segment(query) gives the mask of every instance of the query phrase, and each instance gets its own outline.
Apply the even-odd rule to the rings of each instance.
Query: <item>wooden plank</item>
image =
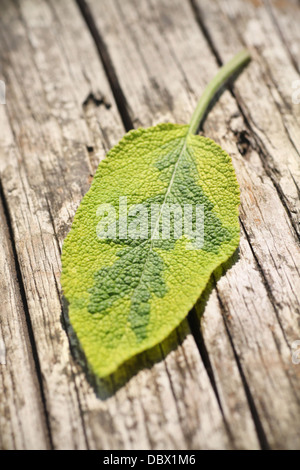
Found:
[[[209,116],[204,128],[205,134],[215,139],[232,155],[241,188],[241,220],[243,224],[240,260],[219,282],[217,289],[206,306],[203,325],[203,334],[224,412],[234,435],[241,432],[239,446],[251,433],[251,425],[245,404],[247,396],[260,441],[264,447],[287,448],[299,447],[299,431],[294,417],[299,415],[299,370],[292,364],[290,346],[299,331],[297,312],[298,304],[295,286],[298,282],[299,251],[290,217],[282,205],[272,173],[261,158],[263,149],[258,144],[256,131],[244,121],[236,103],[228,92],[224,94]],[[136,2],[98,2],[90,0],[89,5],[113,62],[116,73],[127,100],[132,121],[147,125],[167,121],[186,122],[204,86],[215,73],[217,66],[207,41],[197,26],[188,2],[172,2],[172,9],[168,1]],[[248,74],[239,78],[235,87],[241,91],[248,86],[247,81],[258,65],[250,65]],[[275,140],[289,140],[282,124]],[[253,93],[246,98],[251,109],[255,107],[256,97]],[[244,434],[236,422],[243,416]],[[242,405],[239,413],[234,407],[238,402]],[[295,193],[288,203],[295,205]],[[264,112],[267,123],[269,109],[265,108]],[[219,24],[217,30],[224,30],[224,25]],[[287,178],[286,165],[283,161],[283,169]],[[236,371],[228,377],[227,370]],[[221,311],[225,324],[221,326]],[[280,154],[275,150],[275,161]],[[292,152],[293,165],[297,163]],[[262,88],[269,88],[264,81]],[[262,129],[268,136],[269,130]]]
[[[104,383],[92,384],[87,381],[85,370],[70,355],[69,340],[63,328],[68,328],[67,320],[61,313],[59,283],[61,243],[70,226],[72,218],[82,196],[88,188],[91,175],[97,162],[124,132],[113,97],[93,44],[75,4],[70,2],[25,0],[15,5],[8,1],[3,2],[1,20],[1,39],[3,46],[4,72],[8,87],[7,106],[0,109],[4,132],[1,138],[1,176],[12,223],[14,238],[23,280],[42,373],[48,416],[54,448],[182,448],[230,448],[234,445],[227,431],[215,394],[186,321],[171,340],[179,347],[162,360],[169,350],[165,342],[158,350],[147,353],[139,361],[144,370],[130,379],[135,371],[129,364],[122,373],[126,385],[118,389],[119,383],[112,386],[113,394]],[[97,105],[98,86],[106,101]],[[6,157],[9,149],[13,149],[10,160]]]
[[[0,324],[1,357],[0,366],[0,449],[48,449],[49,443],[46,421],[29,336],[15,268],[15,262],[10,241],[9,231],[7,226],[3,206],[0,200],[0,238],[1,242],[0,259],[0,289],[1,293]]]

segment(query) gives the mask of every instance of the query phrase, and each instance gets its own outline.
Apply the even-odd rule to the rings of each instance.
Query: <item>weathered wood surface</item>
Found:
[[[299,79],[299,7],[297,2],[169,0],[91,0],[87,1],[4,0],[1,7],[0,26],[0,78],[7,83],[7,105],[0,105],[1,237],[1,298],[0,337],[6,345],[6,364],[0,365],[0,448],[191,449],[300,448],[300,365],[292,363],[293,342],[300,339],[299,278],[299,198],[300,106],[292,102],[292,82]],[[244,45],[250,48],[254,60],[229,90],[223,93],[206,120],[203,131],[225,148],[232,157],[241,189],[241,245],[233,265],[220,279],[214,279],[197,307],[202,319],[193,311],[168,341],[126,365],[107,382],[96,382],[88,374],[68,324],[67,312],[63,308],[59,283],[61,246],[82,196],[87,190],[98,163],[127,129],[166,121],[187,122],[201,91],[220,65]]]

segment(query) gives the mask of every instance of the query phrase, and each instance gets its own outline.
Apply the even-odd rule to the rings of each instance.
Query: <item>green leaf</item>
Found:
[[[76,213],[72,227],[63,245],[62,263],[63,267],[61,282],[64,294],[69,303],[69,315],[71,323],[94,373],[102,377],[112,373],[125,361],[137,354],[156,345],[169,335],[186,316],[203,291],[213,271],[233,254],[239,243],[239,226],[238,219],[239,189],[230,157],[213,140],[193,134],[205,110],[202,105],[200,114],[198,109],[198,121],[192,118],[191,125],[163,124],[150,128],[131,131],[112,149],[98,167],[90,189],[83,199]],[[177,209],[168,218],[170,208]],[[203,222],[199,230],[198,219]]]

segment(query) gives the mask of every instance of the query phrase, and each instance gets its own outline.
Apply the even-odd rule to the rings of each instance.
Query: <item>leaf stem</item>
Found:
[[[215,76],[211,81],[206,87],[201,97],[191,118],[188,132],[192,134],[196,134],[199,127],[203,118],[207,111],[211,103],[213,98],[217,92],[226,82],[230,78],[251,60],[250,53],[245,49],[238,53],[227,63],[221,67]]]

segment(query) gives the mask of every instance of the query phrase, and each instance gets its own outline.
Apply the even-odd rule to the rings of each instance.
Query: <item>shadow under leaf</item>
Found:
[[[68,301],[63,297],[62,320],[62,324],[68,335],[72,355],[85,373],[88,381],[94,390],[96,396],[102,400],[106,400],[113,395],[141,370],[152,368],[154,364],[163,361],[171,351],[176,350],[190,332],[187,320],[185,320],[162,342],[154,347],[135,356],[125,362],[112,374],[106,378],[100,378],[94,374],[88,362],[75,332],[70,322],[68,312]]]
[[[180,326],[175,329],[164,341],[152,348],[135,356],[122,364],[115,372],[106,378],[102,379],[95,375],[90,367],[76,334],[70,322],[68,312],[68,301],[62,296],[62,317],[61,322],[68,336],[72,355],[85,373],[88,381],[94,390],[97,397],[102,400],[106,400],[112,396],[134,376],[140,371],[144,369],[150,369],[155,364],[163,361],[170,352],[176,350],[183,342],[188,334],[192,332],[197,343],[197,335],[200,329],[201,318],[204,312],[209,297],[217,282],[224,273],[238,261],[239,257],[239,250],[237,249],[230,259],[225,263],[219,266],[212,274],[205,289],[188,316],[188,320],[184,319]]]

